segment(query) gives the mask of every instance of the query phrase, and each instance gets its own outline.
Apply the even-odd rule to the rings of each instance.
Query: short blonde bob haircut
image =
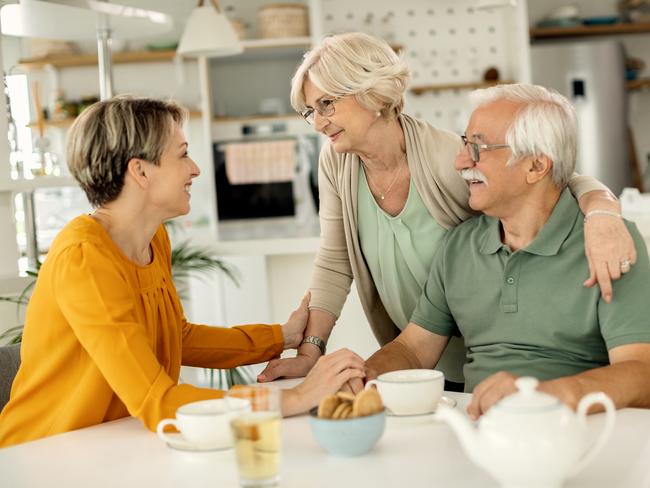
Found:
[[[99,207],[116,199],[122,191],[128,163],[133,158],[143,159],[157,165],[164,149],[168,143],[176,125],[182,125],[187,117],[186,110],[172,101],[165,101],[121,95],[105,101],[98,102],[87,108],[75,121],[68,134],[66,151],[68,166],[71,173],[85,193],[92,206]]]
[[[306,53],[292,80],[290,103],[296,111],[302,112],[307,108],[304,96],[303,85],[307,77],[320,90],[333,97],[354,96],[360,105],[370,110],[379,112],[386,117],[397,116],[402,112],[404,104],[404,94],[410,79],[410,73],[407,66],[386,42],[363,33],[355,32],[326,37],[320,44]]]

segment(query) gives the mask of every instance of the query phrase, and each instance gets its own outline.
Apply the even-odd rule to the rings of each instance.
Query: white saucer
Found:
[[[403,419],[414,418],[422,418],[426,417],[431,416],[435,414],[435,410],[421,414],[405,415],[400,415],[392,413],[387,407],[386,412],[386,416],[388,417],[405,418]],[[439,401],[438,405],[442,404],[449,407],[453,408],[457,406],[457,401],[454,399],[446,396],[442,396]]]
[[[166,442],[167,446],[172,449],[189,452],[199,452],[220,451],[229,449],[233,446],[227,446],[225,447],[221,445],[217,446],[214,445],[194,444],[185,439],[181,433],[167,433],[168,439]]]

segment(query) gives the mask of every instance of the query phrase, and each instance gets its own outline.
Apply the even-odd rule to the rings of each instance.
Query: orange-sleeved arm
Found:
[[[177,408],[184,403],[223,396],[221,391],[198,388],[190,385],[178,385],[167,373],[156,357],[144,326],[136,320],[134,290],[109,252],[98,246],[84,243],[69,247],[56,257],[57,272],[53,274],[52,289],[56,290],[57,303],[75,335],[111,388],[125,405],[130,414],[142,420],[149,429],[153,430],[162,418],[173,417]]]
[[[226,369],[248,364],[254,364],[269,360],[280,355],[283,350],[284,340],[281,325],[245,325],[227,328],[190,324],[183,320],[183,340],[182,363],[187,366],[191,366]]]

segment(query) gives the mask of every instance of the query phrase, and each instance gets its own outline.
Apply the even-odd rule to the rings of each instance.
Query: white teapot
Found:
[[[537,391],[538,380],[531,377],[520,377],[515,382],[518,392],[503,399],[491,408],[481,417],[477,428],[460,412],[444,405],[439,406],[436,417],[448,423],[455,432],[468,455],[475,463],[490,473],[505,488],[555,488],[561,486],[566,478],[578,473],[593,459],[602,448],[611,434],[615,421],[615,407],[611,399],[603,393],[591,393],[582,398],[575,413],[554,396]],[[602,404],[606,412],[605,425],[596,441],[588,445],[586,416],[589,409],[593,404]]]

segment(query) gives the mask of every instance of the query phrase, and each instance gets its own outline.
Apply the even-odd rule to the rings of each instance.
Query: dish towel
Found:
[[[268,183],[277,182],[287,182],[293,180],[295,171],[295,152],[296,140],[281,140],[261,142],[229,143],[225,145],[225,155],[226,175],[231,185]]]

